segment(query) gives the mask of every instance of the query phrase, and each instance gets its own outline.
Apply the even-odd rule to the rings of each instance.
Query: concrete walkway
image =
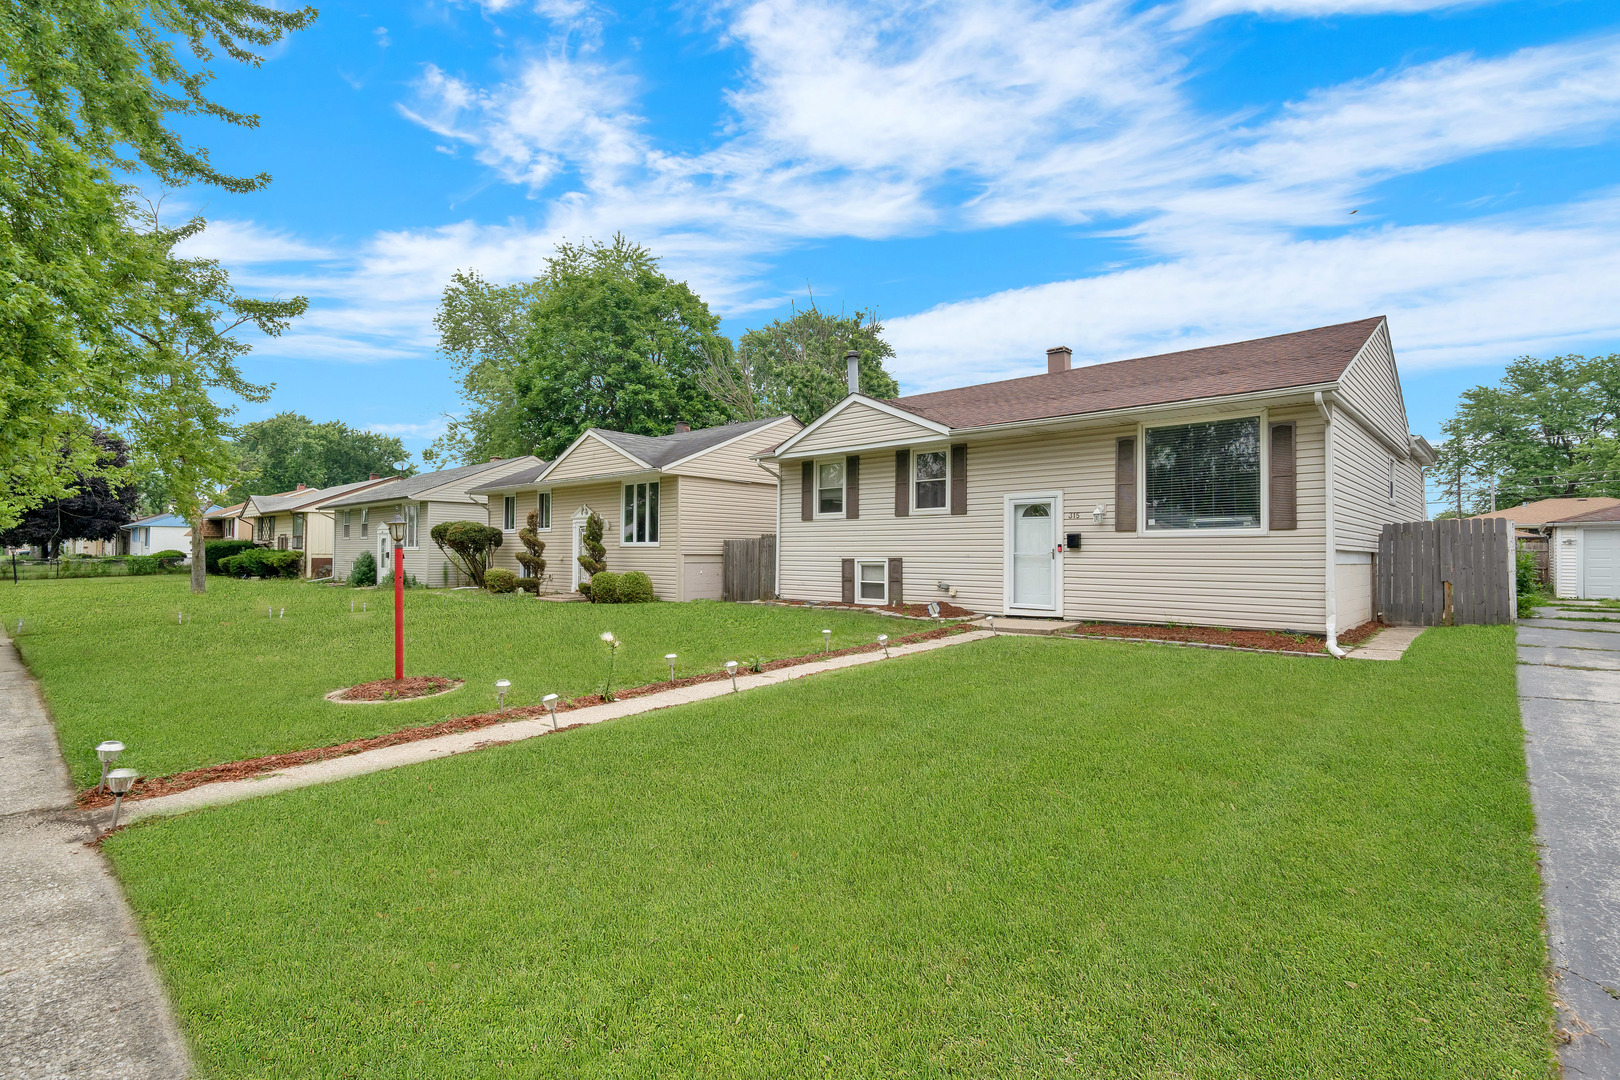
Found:
[[[9,1078],[118,1078],[122,1080],[174,1080],[189,1073],[184,1047],[119,886],[101,855],[87,844],[95,838],[90,823],[74,807],[74,793],[58,747],[55,731],[35,686],[8,639],[0,635],[0,760],[7,764],[7,783],[0,786],[0,1075]]]
[[[170,795],[128,802],[124,807],[123,820],[133,821],[152,816],[176,814],[450,756],[489,746],[515,742],[551,733],[551,721],[549,717],[516,720],[486,728],[437,737],[298,766],[242,780],[203,785]],[[569,711],[557,716],[559,726],[599,723],[677,705],[720,697],[734,692],[729,680],[682,687],[617,702]],[[744,692],[821,673],[885,661],[884,653],[878,651],[848,655],[757,674],[738,674],[736,691]],[[909,645],[890,647],[894,659],[990,638],[990,633],[977,631]],[[100,822],[111,818],[110,808],[84,813]]]
[[[1347,659],[1378,661],[1399,661],[1410,646],[1424,631],[1426,627],[1408,626],[1392,626],[1381,630],[1362,644],[1349,649]]]
[[[1620,1079],[1620,632],[1620,623],[1582,623],[1552,617],[1563,613],[1543,609],[1539,617],[1520,621],[1518,632],[1518,691],[1527,740],[1528,771],[1536,814],[1560,1027],[1570,1038],[1559,1052],[1567,1077]]]

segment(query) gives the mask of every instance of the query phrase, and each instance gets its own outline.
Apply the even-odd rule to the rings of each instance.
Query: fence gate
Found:
[[[1384,622],[1395,625],[1481,625],[1513,622],[1516,616],[1514,556],[1510,523],[1500,519],[1450,519],[1384,525],[1380,539],[1377,570],[1377,607]]]
[[[776,534],[765,534],[755,539],[723,541],[722,600],[733,601],[775,600]]]

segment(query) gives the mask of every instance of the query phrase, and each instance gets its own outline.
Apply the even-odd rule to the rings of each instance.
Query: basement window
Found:
[[[878,561],[857,561],[856,568],[857,600],[862,603],[882,605],[887,604],[887,569],[886,560]]]

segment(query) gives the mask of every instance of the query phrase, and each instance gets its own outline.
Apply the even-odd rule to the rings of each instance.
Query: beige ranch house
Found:
[[[313,490],[302,484],[290,492],[251,496],[241,504],[238,513],[241,531],[260,546],[303,552],[302,576],[321,579],[331,575],[334,562],[335,521],[333,512],[322,504],[392,481],[393,477],[383,477],[373,474],[370,479]]]
[[[524,549],[517,533],[537,511],[547,564],[543,592],[570,592],[588,577],[578,563],[585,524],[593,511],[604,519],[605,564],[611,572],[642,571],[651,578],[656,596],[668,600],[720,599],[723,540],[751,538],[777,531],[777,475],[756,459],[802,428],[793,417],[775,417],[696,430],[679,425],[672,435],[653,437],[596,429],[587,430],[548,466],[544,463],[474,486],[471,493],[488,497],[489,522],[506,534],[494,564],[524,575],[515,554]]]
[[[853,394],[763,458],[781,468],[778,588],[783,598],[869,604],[945,600],[996,615],[1296,630],[1332,635],[1373,618],[1373,561],[1382,524],[1424,519],[1424,468],[1435,461],[1427,442],[1410,435],[1387,321],[1381,317],[1262,339],[1073,369],[1068,348],[1049,349],[1046,374],[884,401]]]
[[[386,522],[398,513],[407,525],[402,555],[406,574],[428,587],[453,587],[467,584],[431,539],[431,528],[442,522],[468,520],[483,523],[487,513],[484,496],[472,494],[470,488],[493,477],[529,470],[544,463],[533,456],[499,459],[389,481],[324,502],[320,508],[333,514],[335,574],[345,579],[352,570],[354,561],[363,550],[374,555],[379,579],[392,571],[393,549]]]

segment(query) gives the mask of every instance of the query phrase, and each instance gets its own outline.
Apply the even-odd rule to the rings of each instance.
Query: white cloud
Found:
[[[332,254],[331,250],[304,241],[283,230],[265,228],[252,222],[222,219],[209,221],[204,231],[185,241],[179,250],[186,257],[216,259],[233,266],[264,263],[307,261],[329,258]]]
[[[1491,0],[1187,0],[1178,18],[1181,25],[1195,25],[1228,15],[1250,12],[1288,18],[1317,18],[1338,14],[1361,15],[1386,14],[1409,14],[1480,5]]]

